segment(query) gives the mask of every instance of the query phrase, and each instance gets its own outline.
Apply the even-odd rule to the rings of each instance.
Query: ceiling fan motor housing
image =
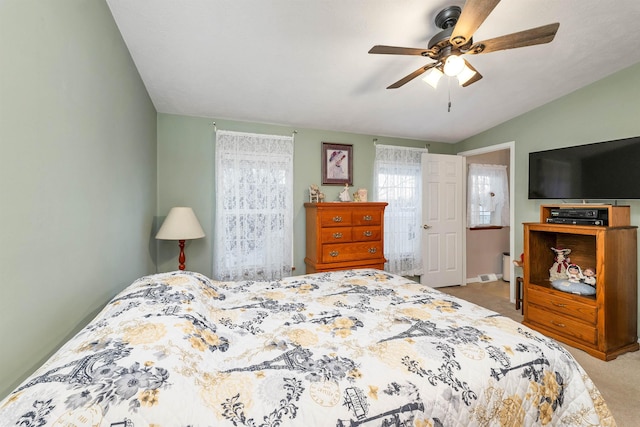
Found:
[[[458,51],[454,52],[451,51],[452,44],[450,39],[461,13],[461,8],[457,6],[450,6],[440,11],[436,16],[434,21],[437,27],[441,28],[443,30],[438,33],[429,40],[428,47],[436,55],[428,55],[431,57],[438,60],[444,58],[454,53],[458,54]],[[463,45],[472,44],[472,39],[467,43],[463,43]]]
[[[436,47],[440,50],[449,45],[449,40],[452,33],[455,27],[450,27],[438,33],[429,40],[428,47],[430,49]]]
[[[437,27],[442,29],[453,28],[456,24],[458,20],[461,13],[461,8],[457,6],[451,6],[442,10],[436,15],[435,19],[435,23]]]

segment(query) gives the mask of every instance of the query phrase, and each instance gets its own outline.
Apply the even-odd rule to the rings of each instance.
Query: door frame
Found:
[[[509,244],[509,252],[513,258],[515,254],[515,214],[514,195],[516,168],[515,161],[515,141],[509,141],[511,142],[501,143],[467,151],[458,152],[457,155],[468,157],[508,149],[509,153],[509,217],[510,221]],[[515,266],[511,262],[509,266],[510,272],[510,302],[515,303]],[[463,202],[463,217],[466,224],[467,200],[465,191],[465,196]],[[463,175],[463,181],[467,183],[468,173],[466,166]],[[466,232],[463,241],[463,250],[466,255]],[[464,270],[466,276],[466,256]]]

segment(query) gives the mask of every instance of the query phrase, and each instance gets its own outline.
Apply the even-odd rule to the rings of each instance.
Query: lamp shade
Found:
[[[206,236],[192,208],[188,207],[173,207],[170,211],[156,235],[156,239],[167,240],[188,240],[202,238]]]
[[[466,63],[465,63],[463,68],[461,72],[457,74],[458,82],[459,80],[459,85],[462,86],[466,83],[473,77],[477,74],[477,72],[469,67]]]
[[[437,68],[433,67],[422,80],[429,84],[430,85],[435,89],[436,89],[439,81],[443,74],[441,70]]]
[[[463,71],[465,65],[465,61],[459,56],[455,55],[451,55],[445,59],[444,68],[443,70],[446,75],[451,77],[456,76]]]

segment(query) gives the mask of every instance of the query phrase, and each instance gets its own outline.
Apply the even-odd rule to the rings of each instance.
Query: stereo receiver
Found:
[[[552,217],[563,218],[579,218],[602,219],[608,219],[608,209],[586,208],[555,208],[550,210],[550,214]]]
[[[547,219],[547,223],[562,224],[583,225],[606,226],[608,221],[600,219],[578,218],[557,218],[549,217]]]

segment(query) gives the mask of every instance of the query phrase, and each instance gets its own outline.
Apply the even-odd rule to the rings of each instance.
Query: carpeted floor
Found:
[[[640,425],[640,351],[625,354],[609,362],[604,362],[585,353],[587,352],[564,345],[568,349],[589,375],[600,391],[608,405],[619,427],[636,426]],[[461,298],[497,312],[518,322],[522,321],[523,317],[520,311],[515,309],[515,304],[509,303],[509,284],[500,280],[495,282],[473,283],[466,286],[461,286],[438,288],[438,290]]]

